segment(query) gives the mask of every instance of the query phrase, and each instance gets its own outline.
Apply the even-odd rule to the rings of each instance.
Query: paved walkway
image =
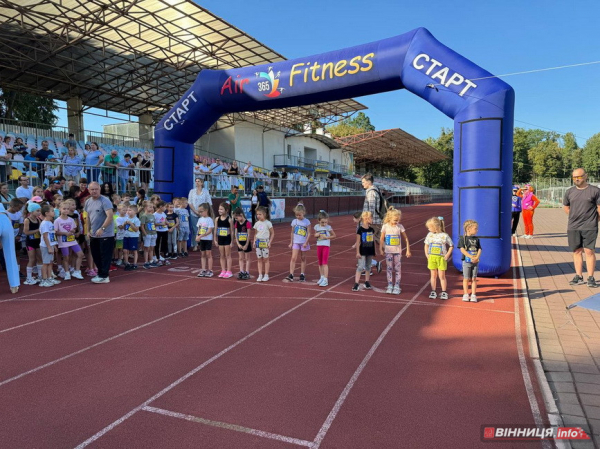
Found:
[[[592,289],[586,285],[570,286],[569,281],[575,276],[572,255],[568,247],[566,233],[567,217],[561,209],[545,209],[539,208],[534,215],[535,239],[518,239],[540,352],[541,362],[565,426],[580,426],[593,435],[594,443],[572,441],[572,448],[600,447],[600,313],[576,307],[567,313],[566,306],[600,292],[600,288]],[[596,279],[600,282],[600,264],[596,263]],[[522,235],[523,230],[521,225],[517,235]],[[584,280],[587,278],[584,264]]]

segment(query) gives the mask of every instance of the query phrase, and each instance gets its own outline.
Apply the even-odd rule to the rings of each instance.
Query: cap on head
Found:
[[[28,212],[32,213],[33,212],[36,210],[42,209],[40,208],[42,207],[38,204],[33,202],[30,202],[27,207]]]
[[[44,200],[39,196],[34,196],[31,200],[31,202],[40,203]]]

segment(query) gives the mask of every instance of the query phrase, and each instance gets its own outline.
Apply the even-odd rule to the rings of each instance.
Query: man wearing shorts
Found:
[[[598,233],[598,222],[600,215],[600,189],[587,183],[587,174],[583,168],[574,169],[572,176],[574,185],[566,191],[563,201],[564,210],[568,217],[567,233],[569,246],[573,253],[573,257],[576,274],[574,278],[570,281],[570,285],[580,285],[585,283],[582,273],[583,269],[583,260],[582,253],[585,252],[587,273],[588,274],[587,285],[593,288],[598,287],[594,278],[594,272],[596,260],[595,253],[595,245]]]

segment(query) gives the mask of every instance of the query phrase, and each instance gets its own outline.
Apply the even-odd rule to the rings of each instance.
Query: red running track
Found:
[[[289,267],[289,224],[276,225],[270,282],[196,278],[199,256],[176,260],[172,267],[113,274],[110,285],[94,285],[86,281],[70,281],[52,289],[23,286],[16,296],[0,295],[0,447],[207,448],[273,448],[298,446],[332,448],[490,447],[482,439],[482,425],[523,425],[548,424],[528,354],[525,316],[511,272],[498,279],[480,279],[479,303],[462,303],[462,275],[451,267],[448,272],[450,300],[429,300],[429,274],[423,252],[424,224],[429,216],[452,215],[448,204],[403,208],[403,223],[412,244],[413,258],[403,258],[403,293],[399,296],[385,295],[385,272],[371,277],[375,290],[351,292],[355,267],[353,244],[355,227],[350,217],[333,217],[330,221],[339,238],[332,242],[329,288],[317,287],[318,272],[314,247],[308,255],[307,283],[282,283]],[[519,443],[517,447],[540,447],[540,443]]]

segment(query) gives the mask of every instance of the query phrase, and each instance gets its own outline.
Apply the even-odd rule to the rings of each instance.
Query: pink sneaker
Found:
[[[223,277],[224,278],[231,278],[233,275],[234,274],[230,271],[226,271]]]
[[[226,273],[226,271],[221,271],[219,275],[217,276],[220,278],[224,278]]]
[[[89,270],[85,273],[90,277],[96,277],[97,275],[97,271],[95,270]]]

